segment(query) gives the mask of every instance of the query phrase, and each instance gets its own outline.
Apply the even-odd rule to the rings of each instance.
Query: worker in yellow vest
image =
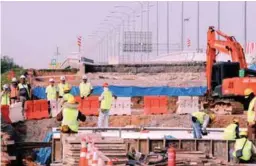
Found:
[[[62,121],[61,127],[61,131],[64,133],[77,133],[78,131],[79,124],[78,121],[79,120],[84,122],[86,119],[85,115],[82,114],[78,109],[78,103],[76,103],[75,99],[72,95],[72,97],[69,97],[68,101],[63,105],[63,110],[57,115],[57,119],[58,121]]]
[[[19,94],[18,92],[19,99],[22,103],[23,108],[24,108],[24,104],[26,100],[30,100],[32,96],[31,97],[32,93],[30,83],[29,85],[26,81],[26,77],[23,75],[21,75],[20,78],[20,82],[18,85]]]
[[[68,84],[64,86],[63,91],[64,92],[63,99],[64,102],[68,101],[69,98],[74,96],[70,93],[71,89],[71,88]]]
[[[78,133],[79,124],[79,120],[83,122],[87,119],[86,118],[78,109],[78,102],[77,104],[74,97],[69,97],[67,102],[65,102],[61,111],[57,116],[57,121],[62,121],[60,129],[61,131],[61,141],[63,145],[66,141],[66,138],[72,134],[74,134]],[[67,164],[65,160],[64,160],[66,157],[66,151],[68,150],[66,146],[64,146],[62,150],[63,156],[62,155],[63,161],[63,165],[65,165]]]
[[[105,128],[109,127],[108,126],[109,114],[109,112],[111,108],[112,102],[112,98],[114,97],[116,98],[109,89],[109,87],[108,83],[104,83],[103,86],[103,92],[99,98],[100,104],[100,111],[98,121],[98,127]]]
[[[256,154],[256,149],[252,142],[247,138],[247,133],[246,131],[242,131],[241,133],[240,131],[240,138],[236,139],[235,146],[234,144],[234,149],[233,154],[232,152],[234,158],[237,163],[247,163],[251,162],[251,160],[252,156]]]
[[[253,90],[248,88],[244,91],[244,95],[247,100],[248,102],[249,100],[249,107],[247,112],[247,116],[248,132],[248,138],[251,139],[255,139],[256,129],[255,119],[256,117],[255,118],[256,104],[256,97]]]
[[[215,114],[211,113],[207,113],[200,111],[196,111],[198,112],[193,112],[192,115],[192,120],[193,136],[194,138],[201,139],[202,137],[202,135],[207,135],[206,127],[215,119]]]
[[[224,139],[227,140],[234,140],[239,138],[239,120],[236,118],[234,118],[233,121],[233,123],[229,124],[224,130]]]
[[[53,78],[50,78],[49,81],[50,85],[48,85],[45,92],[47,96],[48,104],[48,109],[50,116],[51,114],[51,100],[56,100],[57,102],[58,98],[58,89],[55,85],[55,82]]]
[[[4,84],[3,87],[3,91],[1,93],[1,105],[10,105],[10,90],[8,84]]]
[[[93,87],[89,81],[88,83],[88,79],[86,75],[83,75],[82,77],[82,81],[79,86],[80,94],[81,99],[83,99],[89,96],[90,96],[90,93],[91,95],[93,91]]]
[[[68,85],[70,84],[66,83],[66,79],[65,76],[61,76],[60,79],[61,81],[58,85],[59,94],[59,98],[63,98],[64,92],[64,87],[66,86],[70,86]]]

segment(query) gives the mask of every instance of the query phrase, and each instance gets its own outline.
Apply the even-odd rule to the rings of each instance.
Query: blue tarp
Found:
[[[256,64],[254,64],[250,66],[249,69],[256,70]]]
[[[124,97],[145,96],[201,96],[205,94],[207,89],[206,87],[188,87],[184,88],[176,87],[170,87],[166,86],[158,87],[146,87],[126,86],[109,86],[110,90],[118,97]],[[41,99],[46,99],[45,88],[46,87],[35,87],[33,90],[33,95]],[[93,91],[93,95],[99,95],[101,94],[103,90],[101,86],[95,86]],[[79,88],[77,87],[72,87],[71,92],[74,96],[78,96],[79,94]]]
[[[46,147],[48,148],[40,148],[40,149],[37,153],[36,161],[41,164],[47,164],[47,160],[50,158],[51,154],[51,147]],[[50,142],[52,138],[53,133],[52,132],[48,132],[46,136],[43,141],[44,142]]]

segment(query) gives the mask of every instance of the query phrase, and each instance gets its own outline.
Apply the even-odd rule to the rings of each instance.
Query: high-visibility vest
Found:
[[[242,149],[243,146],[246,140],[247,140],[247,141],[242,152],[243,154],[243,156],[239,158],[245,161],[249,161],[252,155],[252,142],[249,140],[245,138],[239,138],[241,139],[236,139],[235,145],[235,149],[233,153],[233,156],[236,157],[236,151]]]
[[[224,129],[224,139],[227,140],[232,140],[236,139],[236,128],[238,125],[233,123],[229,125]]]
[[[11,92],[10,97],[17,97],[18,95],[18,88],[13,86],[12,84],[11,86]]]
[[[82,82],[81,84],[80,82],[79,88],[80,92],[80,96],[83,97],[87,97],[89,95],[92,88],[91,84],[88,82],[86,83]]]
[[[192,115],[193,116],[197,118],[197,120],[201,123],[199,124],[203,124],[204,118],[204,116],[207,114],[204,112],[196,111],[198,112],[193,112]]]
[[[64,125],[68,125],[71,130],[75,132],[78,132],[79,124],[78,120],[77,120],[79,112],[77,109],[68,108],[64,108],[62,113],[63,115],[62,126]]]
[[[247,113],[247,121],[250,122],[254,122],[255,120],[255,113],[254,109],[253,111],[256,100],[256,97],[255,97],[250,101],[249,106]]]
[[[2,95],[1,101],[1,105],[10,105],[10,100],[9,93],[6,93]]]
[[[47,86],[46,90],[47,96],[47,100],[56,100],[57,94],[57,88],[54,86],[48,85],[50,86]]]
[[[71,97],[73,97],[73,95],[69,93],[67,93],[63,95],[63,100],[65,101],[69,101],[67,100]]]
[[[69,84],[68,83],[62,84],[64,83],[60,83],[58,84],[59,96],[63,96],[64,94],[64,88],[65,86],[69,86]]]
[[[111,91],[107,90],[108,91],[104,91],[103,94],[104,97],[102,101],[101,102],[101,109],[103,109],[110,110],[112,102],[112,96],[113,98]]]
[[[21,91],[21,89],[25,88],[27,92],[28,95],[30,95],[29,89],[28,88],[28,84],[24,84],[20,83],[18,85],[19,91]]]

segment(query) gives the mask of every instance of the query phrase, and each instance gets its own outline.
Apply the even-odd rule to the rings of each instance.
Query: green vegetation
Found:
[[[8,83],[10,83],[10,79],[9,81],[8,76],[10,70],[13,70],[17,79],[20,75],[24,74],[25,70],[20,66],[15,63],[12,58],[11,58],[7,56],[3,56],[2,58],[1,56],[1,85]]]

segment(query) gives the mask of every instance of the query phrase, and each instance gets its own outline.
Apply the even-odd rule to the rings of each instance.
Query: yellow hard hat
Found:
[[[233,120],[234,123],[239,123],[239,119],[235,118]]]
[[[247,131],[242,131],[238,134],[241,136],[247,136]]]
[[[69,91],[71,89],[69,85],[65,85],[63,89],[65,91]]]
[[[75,98],[72,96],[71,95],[68,99],[68,103],[73,104],[77,103],[76,102]]]
[[[213,121],[216,117],[217,116],[213,113],[212,113],[210,114],[209,115],[211,120]]]
[[[254,93],[252,89],[248,88],[246,90],[245,88],[244,94],[245,98],[248,98],[251,93]]]

